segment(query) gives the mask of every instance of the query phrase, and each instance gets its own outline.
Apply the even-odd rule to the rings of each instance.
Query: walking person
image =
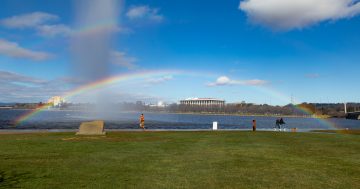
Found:
[[[143,128],[141,129],[145,130],[145,121],[144,114],[141,114],[140,119],[139,117],[140,124],[140,128]]]
[[[276,119],[275,131],[277,129],[281,130],[280,129],[280,119]]]
[[[279,123],[280,126],[286,124],[283,119],[284,118],[280,118]],[[285,131],[285,128],[284,129]]]
[[[253,120],[252,123],[252,127],[253,131],[256,131],[256,120]]]

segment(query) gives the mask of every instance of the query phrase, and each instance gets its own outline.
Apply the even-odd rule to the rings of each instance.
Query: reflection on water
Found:
[[[38,114],[17,126],[18,127],[14,127],[13,122],[19,116],[27,112],[29,110],[0,110],[0,129],[77,129],[81,121],[89,121],[99,119],[105,120],[105,125],[106,129],[138,129],[139,124],[138,119],[139,113],[111,112],[107,112],[100,116],[90,112],[68,111],[45,111]],[[145,113],[146,127],[150,129],[211,129],[213,121],[217,121],[220,129],[251,129],[253,119],[257,119],[257,129],[274,129],[276,117],[264,117],[242,116],[208,115],[173,114]],[[320,129],[335,129],[329,124],[325,124],[317,119],[307,118],[284,118],[286,123],[285,127],[288,129],[297,127],[301,131]],[[340,128],[360,129],[360,121],[355,120],[335,119],[328,119]]]

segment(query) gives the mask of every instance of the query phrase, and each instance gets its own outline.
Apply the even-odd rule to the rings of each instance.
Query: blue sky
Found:
[[[111,91],[114,101],[127,101],[134,100],[175,102],[181,99],[191,97],[211,97],[224,99],[229,102],[238,102],[242,101],[283,105],[289,103],[292,95],[298,102],[360,102],[358,84],[360,80],[358,76],[360,40],[359,34],[360,28],[360,6],[357,1],[345,0],[320,0],[315,2],[308,0],[270,0],[265,2],[260,0],[197,1],[179,0],[166,1],[154,0],[146,1],[135,0],[118,2],[114,28],[109,48],[109,63],[104,63],[109,67],[108,76],[147,70],[179,70],[196,73],[192,75],[175,75],[171,73],[140,80],[132,80],[117,84],[105,90]],[[72,45],[74,32],[78,27],[76,19],[82,6],[72,1],[44,1],[40,3],[36,0],[3,0],[0,9],[0,102],[31,102],[46,101],[50,96],[59,95],[79,85],[82,78],[74,69],[74,62]],[[80,96],[72,101],[87,101],[85,97]]]

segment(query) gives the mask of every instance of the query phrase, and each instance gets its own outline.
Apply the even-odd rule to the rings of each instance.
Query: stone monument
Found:
[[[104,135],[107,133],[104,130],[104,121],[100,120],[96,120],[98,121],[86,122],[82,122],[79,128],[79,131],[75,134],[78,135]]]

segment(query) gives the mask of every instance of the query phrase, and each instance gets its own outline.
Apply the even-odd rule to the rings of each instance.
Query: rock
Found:
[[[106,134],[104,130],[104,121],[100,120],[96,120],[98,121],[86,122],[82,122],[79,128],[79,131],[75,134],[78,135],[104,135]]]

